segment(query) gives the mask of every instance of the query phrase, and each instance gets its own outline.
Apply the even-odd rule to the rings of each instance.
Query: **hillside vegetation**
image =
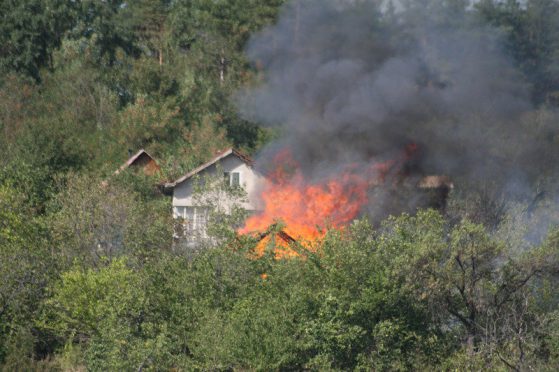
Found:
[[[559,149],[559,6],[558,0],[481,0],[471,7],[467,0],[430,0],[386,2],[371,17],[371,39],[404,46],[413,24],[426,12],[450,30],[491,30],[523,86],[527,87],[529,105],[520,116],[509,119],[502,137],[503,158],[525,165],[515,157],[518,142],[533,140],[549,151],[525,167],[537,173],[516,198],[492,188],[491,177],[456,180],[445,211],[420,210],[388,217],[381,222],[360,218],[345,229],[328,231],[312,248],[295,243],[298,257],[276,260],[272,247],[256,259],[254,238],[236,235],[228,218],[218,218],[212,233],[219,244],[188,252],[174,243],[170,200],[156,185],[173,180],[209,159],[218,150],[233,146],[253,155],[282,136],[282,130],[249,120],[238,111],[238,92],[264,84],[268,72],[245,52],[253,36],[278,20],[288,0],[0,0],[0,370],[122,371],[163,370],[556,370],[559,363],[559,192],[557,176]],[[112,175],[129,156],[143,147],[157,159],[163,171],[154,178],[128,171]],[[535,135],[507,142],[522,127]]]

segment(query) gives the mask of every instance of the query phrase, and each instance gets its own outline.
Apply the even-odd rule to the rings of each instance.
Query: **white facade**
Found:
[[[220,172],[232,174],[237,173],[239,177],[239,182],[247,194],[248,202],[243,205],[247,210],[259,210],[259,194],[264,181],[264,177],[258,173],[250,166],[236,156],[231,154],[197,173],[198,179],[206,177],[213,177],[218,178],[223,175],[217,175],[218,168]],[[173,207],[191,207],[195,206],[193,195],[196,176],[193,176],[175,185],[173,192],[173,199],[172,203]]]
[[[200,204],[200,200],[196,200],[195,193],[196,183],[208,178],[219,182],[228,183],[232,186],[241,186],[246,193],[246,200],[239,205],[248,211],[253,212],[261,210],[260,194],[265,178],[243,159],[236,155],[234,151],[229,151],[178,180],[173,185],[173,196],[172,205],[174,219],[181,219],[182,227],[181,236],[192,242],[200,238],[207,238],[206,227],[209,209],[205,206]],[[229,200],[218,200],[216,201],[226,208],[232,202]],[[225,195],[219,195],[222,199]]]

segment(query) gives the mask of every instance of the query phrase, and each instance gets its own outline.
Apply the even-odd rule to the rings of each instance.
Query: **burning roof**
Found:
[[[296,242],[298,241],[282,229],[278,230],[280,231],[275,231],[276,227],[277,229],[277,224],[272,224],[268,230],[262,233],[258,234],[258,241],[260,242],[262,241],[271,235],[274,235],[280,238],[283,243],[287,244],[291,244]]]
[[[312,241],[324,236],[324,230],[331,228],[341,228],[360,216],[366,206],[372,201],[369,190],[392,185],[404,168],[407,161],[415,152],[417,146],[406,146],[405,149],[390,159],[371,159],[367,165],[348,163],[336,173],[318,179],[309,179],[297,162],[288,151],[279,152],[275,158],[273,170],[266,175],[266,182],[261,194],[264,210],[248,218],[240,233],[247,233],[255,231],[265,231],[280,219],[285,225],[285,232],[295,239],[303,241]]]
[[[444,188],[453,189],[454,185],[450,178],[444,175],[429,175],[421,178],[417,185],[419,188],[426,189]]]
[[[279,250],[276,254],[287,256],[297,255],[289,246],[298,241],[303,247],[324,237],[328,229],[343,229],[354,220],[367,213],[369,205],[376,204],[382,209],[387,194],[404,193],[404,189],[417,195],[411,208],[426,207],[444,210],[449,191],[454,187],[449,177],[442,175],[421,176],[420,172],[409,167],[417,153],[418,147],[414,144],[409,144],[390,158],[371,158],[366,165],[349,163],[324,177],[316,179],[308,176],[288,150],[278,152],[271,171],[266,174],[266,182],[261,194],[264,209],[249,217],[239,232],[243,234],[251,234],[260,230],[257,252],[263,253],[271,238],[280,238],[272,243]],[[278,231],[278,220],[283,225]]]
[[[276,259],[277,258],[291,257],[299,255],[299,250],[294,249],[299,242],[287,232],[285,231],[285,227],[280,223],[274,223],[267,228],[265,232],[250,234],[256,238],[257,242],[255,249],[258,256],[261,256],[269,247],[273,248]]]

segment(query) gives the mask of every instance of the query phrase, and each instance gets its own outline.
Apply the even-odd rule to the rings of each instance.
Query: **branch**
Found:
[[[453,309],[452,303],[451,299],[447,296],[445,296],[445,300],[448,306],[447,308],[450,314],[454,316],[460,320],[466,327],[470,327],[470,323],[469,319],[464,316],[458,312],[459,311]]]
[[[520,369],[517,367],[513,365],[509,362],[503,357],[502,356],[498,350],[496,352],[499,358],[506,366],[515,371],[520,372]]]
[[[494,296],[496,299],[501,291],[505,291],[505,294],[501,301],[497,302],[496,306],[499,308],[507,302],[509,301],[511,295],[513,294],[526,285],[529,280],[537,274],[538,274],[542,271],[539,269],[535,269],[523,279],[518,281],[516,285],[508,285],[508,283],[503,283],[503,284]]]

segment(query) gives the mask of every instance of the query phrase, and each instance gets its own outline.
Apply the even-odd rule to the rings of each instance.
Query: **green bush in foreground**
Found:
[[[259,259],[249,258],[250,242],[243,246],[229,242],[218,248],[209,248],[192,257],[165,254],[152,265],[138,267],[124,256],[96,269],[87,269],[77,266],[63,273],[45,303],[39,328],[60,340],[57,362],[74,360],[93,370],[153,370],[175,368],[182,370],[259,370],[300,369],[323,370],[406,370],[422,368],[455,369],[544,369],[556,364],[558,338],[556,274],[558,262],[558,234],[551,234],[547,241],[525,253],[512,255],[505,244],[490,237],[481,226],[466,221],[451,227],[435,211],[423,211],[413,217],[406,215],[388,220],[376,231],[366,221],[357,221],[346,230],[329,232],[316,253],[306,252],[297,259],[278,260],[265,256]]]

